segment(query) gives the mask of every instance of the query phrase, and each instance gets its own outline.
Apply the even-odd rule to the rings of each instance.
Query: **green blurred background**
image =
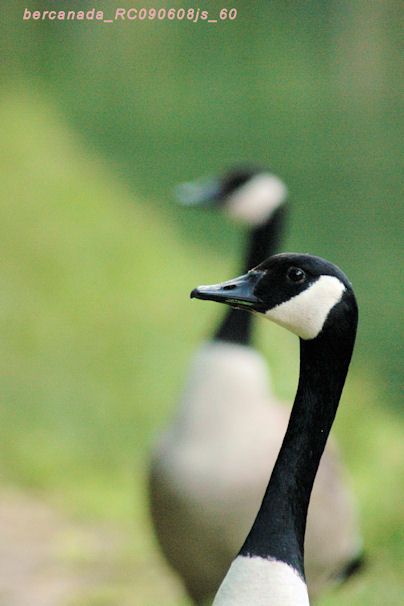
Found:
[[[404,590],[398,563],[403,560],[403,478],[402,411],[399,404],[402,291],[399,258],[403,217],[399,165],[403,134],[400,112],[399,0],[335,0],[202,3],[216,14],[221,7],[238,7],[238,19],[215,24],[180,22],[22,22],[22,7],[11,1],[1,6],[0,271],[0,346],[1,368],[0,467],[2,487],[19,486],[24,494],[35,495],[75,520],[114,524],[126,536],[117,556],[121,573],[66,598],[66,606],[161,605],[188,604],[181,588],[161,559],[149,525],[145,501],[144,476],[150,442],[173,412],[193,350],[214,326],[222,310],[188,301],[188,292],[197,284],[229,278],[237,270],[245,234],[216,214],[187,212],[175,206],[171,192],[176,182],[219,172],[241,160],[268,164],[288,183],[293,210],[284,249],[323,255],[341,266],[353,281],[360,306],[360,329],[353,364],[335,430],[342,445],[362,514],[368,565],[362,575],[320,601],[321,606],[400,604]],[[297,372],[297,343],[283,330],[258,324],[256,338],[271,363],[278,394],[292,400]],[[24,6],[32,9],[102,7],[108,15],[118,6],[141,6],[116,0],[35,2],[27,0]],[[170,2],[170,6],[194,7],[192,2]],[[146,1],[145,6],[169,6]]]

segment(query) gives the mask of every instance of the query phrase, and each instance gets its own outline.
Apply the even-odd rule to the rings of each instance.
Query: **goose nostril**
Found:
[[[228,291],[232,290],[236,288],[236,285],[234,284],[230,284],[232,285],[227,285],[223,287],[223,290]]]

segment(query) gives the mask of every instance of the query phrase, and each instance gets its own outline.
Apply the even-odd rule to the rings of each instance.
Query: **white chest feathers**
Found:
[[[331,309],[340,301],[345,288],[344,284],[336,277],[327,275],[322,275],[316,282],[296,296],[268,310],[265,314],[269,319],[286,328],[303,339],[313,339],[320,333]]]
[[[251,557],[238,556],[233,562],[214,599],[213,606],[309,606],[309,601],[306,584],[294,569],[285,563],[275,560],[265,559],[257,556]]]
[[[226,206],[227,211],[232,218],[253,227],[259,226],[269,219],[272,213],[285,201],[287,194],[287,189],[284,183],[275,175],[263,173],[255,176],[229,196]]]
[[[223,429],[229,430],[229,426],[233,425],[241,415],[244,422],[249,419],[254,412],[254,406],[261,407],[267,406],[266,399],[271,392],[269,372],[265,361],[261,355],[251,347],[218,341],[205,343],[194,357],[183,396],[177,421],[181,424],[185,422],[192,425],[195,431],[212,433],[216,429],[222,433]],[[188,424],[187,431],[191,429]]]
[[[280,445],[280,436],[285,427],[284,410],[271,395],[267,366],[262,356],[250,347],[219,342],[210,342],[202,346],[194,358],[176,417],[162,437],[156,451],[166,477],[183,491],[198,492],[205,502],[209,500],[209,495],[227,491],[229,485],[238,486],[254,484],[257,477],[262,477],[263,487],[268,478],[268,460],[272,460]],[[254,468],[251,472],[251,461],[254,461]]]

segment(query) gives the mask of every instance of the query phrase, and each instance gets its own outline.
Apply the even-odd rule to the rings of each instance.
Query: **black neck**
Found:
[[[304,578],[304,539],[308,506],[313,485],[322,454],[336,413],[352,353],[356,329],[356,311],[354,310],[352,323],[346,326],[344,334],[325,329],[316,339],[306,341],[300,340],[300,374],[298,388],[285,437],[271,476],[262,504],[252,528],[239,554],[274,558],[293,566]]]
[[[262,225],[253,229],[251,232],[245,257],[244,273],[255,267],[268,257],[273,255],[278,251],[285,219],[286,209],[286,205],[284,204],[273,213],[268,221]]]
[[[278,249],[285,215],[285,205],[283,205],[272,214],[270,219],[266,223],[259,227],[252,229],[249,236],[245,258],[245,264],[242,271],[244,273],[255,267],[267,257],[276,253]],[[214,336],[214,339],[229,342],[247,345],[251,340],[253,315],[252,314],[229,307]]]

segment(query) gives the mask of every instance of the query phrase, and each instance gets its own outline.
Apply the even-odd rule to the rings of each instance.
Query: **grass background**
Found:
[[[361,309],[360,330],[354,361],[335,429],[344,451],[362,513],[368,564],[365,572],[346,587],[322,599],[321,605],[399,604],[404,589],[398,567],[403,558],[402,523],[403,476],[402,416],[399,401],[402,296],[398,258],[401,242],[400,156],[402,133],[399,122],[397,2],[292,2],[288,7],[277,1],[253,8],[240,1],[238,21],[209,28],[186,23],[121,25],[22,23],[15,3],[3,8],[0,167],[0,294],[1,366],[0,469],[3,485],[18,485],[41,495],[69,514],[86,520],[112,520],[128,531],[127,561],[138,586],[130,604],[187,604],[181,590],[160,559],[148,521],[144,488],[145,462],[152,437],[171,415],[193,350],[214,325],[222,311],[214,306],[191,304],[187,295],[194,285],[229,277],[237,270],[244,234],[215,215],[183,212],[172,203],[170,189],[179,180],[213,172],[242,159],[270,163],[289,185],[293,207],[285,249],[308,251],[328,257],[342,266],[354,283]],[[280,328],[260,324],[255,334],[273,369],[275,385],[280,395],[292,399],[297,371],[297,343]],[[123,594],[113,586],[81,600],[85,606],[124,604]]]

